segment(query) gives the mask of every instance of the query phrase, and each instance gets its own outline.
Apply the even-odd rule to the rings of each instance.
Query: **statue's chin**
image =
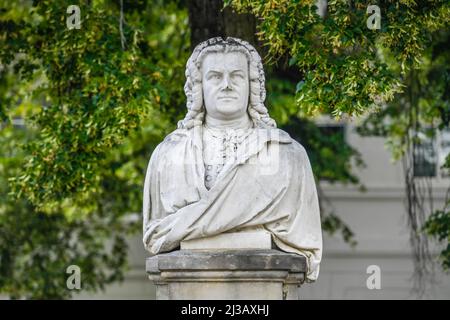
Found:
[[[225,103],[220,105],[217,108],[217,112],[221,114],[225,119],[231,118],[235,118],[237,116],[236,115],[240,114],[241,107],[234,105]]]

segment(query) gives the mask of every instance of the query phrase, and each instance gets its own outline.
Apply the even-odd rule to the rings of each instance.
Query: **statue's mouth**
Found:
[[[219,96],[218,99],[221,100],[235,100],[238,98],[234,96]]]

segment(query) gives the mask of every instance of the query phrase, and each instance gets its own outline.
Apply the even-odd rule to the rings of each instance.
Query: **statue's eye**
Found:
[[[212,80],[220,80],[222,77],[222,75],[218,73],[210,73],[212,74],[208,75],[207,79]]]

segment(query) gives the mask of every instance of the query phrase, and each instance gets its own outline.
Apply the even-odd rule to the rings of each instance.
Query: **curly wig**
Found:
[[[228,37],[225,40],[220,37],[216,37],[207,40],[197,45],[187,62],[186,67],[186,82],[184,88],[187,99],[186,104],[188,111],[184,119],[178,122],[178,129],[189,129],[203,124],[205,113],[205,108],[203,102],[202,81],[201,64],[206,55],[211,53],[241,52],[246,55],[249,65],[250,96],[249,99],[248,113],[253,122],[255,127],[268,128],[272,128],[276,127],[275,121],[269,116],[268,111],[264,104],[266,95],[265,84],[265,77],[261,58],[255,48],[247,42],[236,38]]]

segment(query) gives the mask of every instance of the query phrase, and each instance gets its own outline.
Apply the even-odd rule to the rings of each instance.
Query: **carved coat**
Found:
[[[205,237],[249,227],[262,226],[271,233],[273,241],[281,250],[302,255],[307,258],[308,266],[307,280],[312,281],[317,279],[322,252],[322,238],[319,207],[316,188],[309,160],[305,149],[285,132],[279,129],[254,128],[237,150],[235,158],[226,162],[215,183],[209,190],[205,186],[205,171],[202,148],[202,126],[196,126],[191,129],[176,129],[153,151],[146,174],[143,199],[143,241],[147,250],[154,254],[173,250],[177,248],[182,240],[186,240]]]

